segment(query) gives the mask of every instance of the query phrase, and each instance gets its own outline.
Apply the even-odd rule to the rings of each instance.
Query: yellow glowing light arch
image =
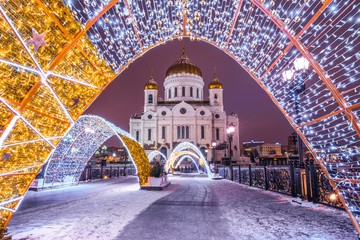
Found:
[[[168,172],[170,167],[171,170],[178,168],[182,161],[188,157],[193,161],[197,168],[198,172],[200,172],[198,164],[199,165],[203,165],[205,166],[206,172],[209,178],[213,178],[214,177],[212,172],[211,172],[206,160],[204,161],[196,154],[192,152],[188,151],[182,151],[178,153],[175,153],[171,156],[169,158],[165,165],[165,171]],[[199,164],[196,163],[194,159],[194,158],[199,159]],[[176,161],[178,163],[175,165]]]
[[[225,52],[244,68],[270,97],[304,141],[334,188],[359,233],[360,229],[354,214],[359,212],[359,195],[353,192],[350,185],[358,184],[357,175],[341,170],[349,164],[355,164],[359,154],[360,132],[359,128],[360,108],[359,83],[353,79],[359,76],[353,65],[359,64],[360,54],[352,49],[359,39],[353,33],[357,25],[347,17],[357,15],[358,1],[346,0],[334,10],[329,7],[333,0],[315,1],[296,1],[274,0],[269,3],[257,0],[210,1],[201,0],[165,1],[156,0],[146,1],[111,0],[107,2],[81,1],[34,0],[29,2],[22,0],[6,0],[0,2],[0,72],[2,81],[0,85],[0,228],[5,228],[14,211],[50,153],[56,146],[70,127],[113,79],[132,62],[152,48],[173,39],[186,37],[207,42]],[[299,123],[292,103],[288,103],[284,97],[291,84],[282,81],[281,75],[287,71],[298,56],[303,56],[311,65],[308,75],[313,79],[308,91],[303,94],[305,107],[301,110],[304,116]],[[45,31],[46,46],[42,46],[33,41],[37,31],[41,37]],[[104,32],[96,32],[98,24]],[[332,174],[328,173],[327,168],[332,169]],[[289,12],[298,13],[294,17]]]
[[[174,166],[177,160],[180,160],[180,158],[186,156],[190,156],[199,159],[199,163],[202,162],[201,158],[196,154],[190,151],[179,151],[181,152],[176,152],[170,155],[169,159],[166,165],[165,166],[166,171],[168,171],[169,167],[173,168],[178,166],[178,164],[178,162],[176,166]]]

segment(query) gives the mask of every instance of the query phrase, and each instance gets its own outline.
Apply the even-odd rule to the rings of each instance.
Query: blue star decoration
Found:
[[[33,27],[32,32],[33,37],[29,40],[24,43],[29,44],[33,44],[34,46],[34,51],[37,52],[40,46],[47,46],[47,44],[44,39],[46,34],[46,32],[44,32],[41,34],[39,34]]]
[[[11,154],[9,153],[3,153],[3,158],[0,160],[6,160],[4,161],[8,160],[11,156]]]
[[[74,103],[71,107],[78,106],[79,103],[82,98],[80,97],[72,99]]]

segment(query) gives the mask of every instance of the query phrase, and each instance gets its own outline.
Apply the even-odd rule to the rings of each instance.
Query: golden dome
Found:
[[[158,85],[154,79],[153,80],[153,76],[151,73],[151,78],[145,85],[145,90],[150,89],[154,89],[158,90]]]
[[[183,55],[174,63],[169,67],[166,73],[166,77],[167,77],[174,74],[181,73],[191,73],[199,76],[202,77],[202,73],[199,67],[196,66],[185,54],[185,49],[183,49]]]
[[[209,89],[222,89],[223,87],[223,85],[220,81],[216,76],[216,74],[214,74],[214,79],[210,82],[209,87]]]

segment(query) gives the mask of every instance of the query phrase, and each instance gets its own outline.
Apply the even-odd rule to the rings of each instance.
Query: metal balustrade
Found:
[[[319,166],[315,165],[311,162],[306,162],[304,168],[300,168],[291,163],[290,165],[286,166],[232,166],[233,170],[233,181],[253,187],[255,187],[288,195],[295,197],[300,197],[304,200],[311,201],[315,203],[319,203],[338,208],[343,208],[340,200],[335,193],[335,192],[326,176]],[[229,167],[219,166],[218,171],[219,176],[225,179],[229,180],[231,179]]]
[[[80,178],[80,181],[89,181],[99,179],[109,179],[123,176],[136,175],[136,169],[132,167],[125,167],[127,168],[116,166],[112,166],[104,167],[98,166],[94,167],[90,166],[87,166],[84,170]]]

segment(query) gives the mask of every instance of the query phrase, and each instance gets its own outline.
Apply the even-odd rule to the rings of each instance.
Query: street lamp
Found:
[[[233,181],[233,171],[231,163],[232,163],[231,156],[232,158],[232,153],[231,144],[233,136],[235,131],[235,127],[233,123],[230,123],[227,129],[227,133],[229,142],[229,154],[230,168],[229,166],[230,170],[230,180]]]
[[[205,159],[207,163],[208,161],[208,154],[209,150],[207,149],[205,149]],[[204,166],[203,172],[206,172],[204,171],[205,167],[205,162],[204,164],[203,168]]]
[[[215,149],[217,144],[215,140],[213,140],[211,144],[212,146],[212,163],[215,164]]]
[[[300,58],[295,59],[293,64],[295,69],[291,69],[287,70],[282,73],[283,78],[285,81],[294,80],[291,84],[289,91],[289,96],[290,102],[294,100],[295,104],[296,116],[296,123],[298,126],[301,124],[300,107],[300,100],[299,96],[304,93],[306,89],[305,80],[307,79],[309,72],[308,68],[310,64],[307,59],[303,57],[298,57]],[[302,168],[304,164],[303,161],[303,153],[302,146],[303,144],[300,135],[298,135],[298,144],[299,160],[299,164]],[[297,77],[297,73],[299,73]]]

